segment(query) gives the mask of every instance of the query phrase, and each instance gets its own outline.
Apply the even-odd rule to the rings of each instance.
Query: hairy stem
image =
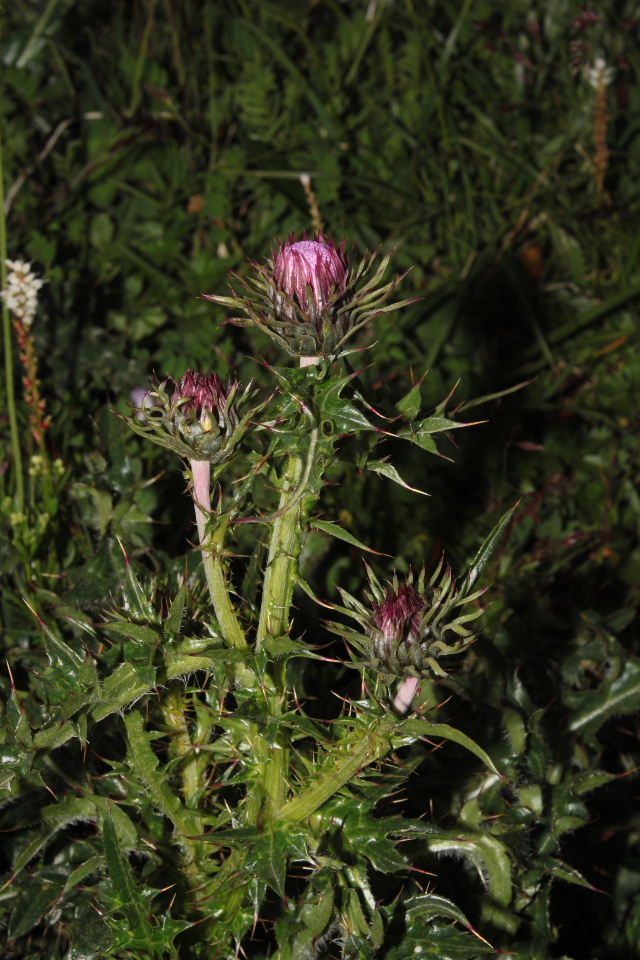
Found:
[[[280,808],[279,817],[286,820],[298,822],[304,821],[360,772],[365,767],[383,758],[390,750],[390,741],[386,723],[382,721],[371,727],[356,745],[351,744],[348,755],[341,754],[335,763],[313,783],[305,789],[297,796]]]
[[[190,738],[185,707],[185,698],[182,688],[174,685],[163,699],[162,706],[162,711],[165,722],[171,732],[171,748],[173,755],[182,759],[181,772],[185,803],[188,808],[193,808],[197,800],[199,789],[199,785],[196,754]]]
[[[186,864],[191,865],[197,861],[198,853],[198,842],[193,838],[200,833],[200,817],[193,811],[187,809],[176,796],[165,780],[165,774],[152,747],[150,736],[144,728],[144,719],[140,712],[131,712],[125,719],[128,747],[128,757],[136,776],[144,783],[155,807],[172,822]]]
[[[268,637],[279,637],[288,633],[295,572],[300,545],[301,499],[295,493],[302,477],[304,465],[301,456],[290,456],[281,481],[281,493],[279,507],[273,524],[264,581],[256,647],[259,651]],[[271,746],[264,767],[263,790],[267,814],[272,815],[283,803],[286,793],[290,751],[287,743],[277,742]],[[274,661],[271,672],[274,688],[270,698],[270,711],[273,716],[280,716],[286,709],[286,660]]]
[[[193,479],[193,496],[196,522],[207,584],[218,622],[225,642],[228,646],[243,649],[247,647],[247,642],[229,595],[221,559],[221,542],[226,526],[213,536],[207,532],[207,522],[211,511],[210,496],[210,481],[211,467],[208,461],[190,460]]]
[[[256,641],[256,651],[262,649],[266,640],[287,634],[288,630],[296,567],[300,546],[300,526],[304,500],[300,486],[304,481],[305,465],[301,457],[290,456],[280,481],[280,501],[273,519]],[[284,801],[289,763],[289,748],[287,742],[279,739],[271,745],[254,728],[252,739],[257,765],[262,774],[262,782],[248,791],[243,811],[243,823],[253,827],[267,817],[272,817]],[[240,847],[233,851],[207,886],[206,897],[215,899],[224,889],[225,921],[230,924],[245,900],[246,886],[242,879],[242,872],[247,853]],[[286,708],[286,661],[272,661],[271,688],[266,691],[271,715],[278,718]],[[214,947],[219,931],[213,926],[207,933],[209,944]]]
[[[291,601],[294,587],[293,573],[299,550],[300,514],[301,499],[295,494],[303,472],[303,460],[297,456],[290,456],[280,484],[281,493],[279,507],[273,524],[264,582],[256,645],[258,651],[268,636],[274,637],[286,634],[288,630]]]

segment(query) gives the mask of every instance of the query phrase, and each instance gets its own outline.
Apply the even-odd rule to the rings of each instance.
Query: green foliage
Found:
[[[7,5],[1,42],[5,93],[0,105],[8,256],[29,258],[46,278],[32,332],[51,426],[42,445],[30,433],[17,352],[13,358],[25,475],[23,502],[18,510],[5,377],[0,522],[3,711],[0,733],[1,920],[7,960],[281,958],[483,958],[498,950],[521,957],[615,958],[637,955],[640,929],[636,786],[640,657],[635,627],[639,598],[638,295],[639,84],[635,5],[604,0],[591,19],[573,0],[504,6],[380,0],[99,4],[55,1]],[[349,345],[358,348],[341,367],[284,368],[277,346],[258,331],[228,326],[222,309],[198,298],[203,292],[226,296],[230,269],[245,277],[288,234],[322,229],[390,259],[408,306],[376,315]],[[373,668],[370,656],[350,654],[322,622],[344,589],[364,606],[365,552],[380,582],[436,565],[444,550],[466,594],[493,582],[479,637],[446,676],[424,677],[410,717],[392,710],[398,682]],[[124,429],[130,391],[194,369],[230,374],[256,391],[245,432],[214,479],[207,551],[195,549],[189,470]],[[600,56],[614,74],[599,96],[588,76]]]

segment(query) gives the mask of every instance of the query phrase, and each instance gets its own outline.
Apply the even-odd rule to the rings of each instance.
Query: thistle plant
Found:
[[[191,368],[178,379],[166,378],[135,394],[137,404],[124,419],[133,432],[181,461],[194,513],[208,602],[193,603],[194,578],[158,595],[125,550],[120,602],[110,601],[97,624],[72,615],[86,645],[81,653],[33,608],[51,664],[43,688],[45,724],[32,734],[14,693],[15,744],[3,789],[10,799],[25,779],[39,789],[48,757],[75,740],[97,737],[104,723],[125,751],[100,753],[102,774],[82,796],[56,796],[43,815],[56,824],[88,819],[93,854],[75,870],[74,896],[62,895],[72,958],[83,955],[83,922],[93,898],[99,899],[101,956],[226,960],[244,953],[293,960],[331,955],[368,958],[394,941],[394,917],[424,910],[423,937],[431,937],[430,918],[452,919],[468,932],[446,927],[444,945],[462,941],[472,957],[487,944],[456,904],[411,882],[411,861],[397,846],[408,839],[428,853],[453,841],[444,827],[390,815],[385,804],[404,776],[398,751],[417,751],[425,740],[456,743],[499,782],[502,775],[482,745],[438,715],[437,685],[448,680],[442,661],[464,662],[482,609],[477,581],[512,511],[502,517],[459,582],[442,561],[432,573],[383,581],[367,566],[369,587],[356,596],[341,588],[342,605],[314,590],[306,559],[311,532],[345,543],[358,556],[386,545],[364,543],[324,512],[323,490],[341,464],[372,472],[380,482],[407,485],[389,458],[376,450],[394,436],[425,450],[437,451],[434,436],[466,426],[440,406],[423,417],[419,382],[397,401],[397,415],[384,420],[362,396],[362,386],[343,364],[344,354],[367,345],[358,339],[379,313],[412,301],[386,303],[401,278],[383,280],[389,257],[352,264],[345,248],[320,236],[281,244],[272,260],[241,283],[250,294],[243,300],[207,295],[207,300],[245,310],[243,322],[267,331],[299,365],[267,368],[274,386],[264,394],[230,376]],[[329,688],[347,667],[359,671],[363,681],[340,700],[325,694],[322,702],[344,705],[324,724],[309,709],[320,670]],[[358,630],[339,620],[306,630],[297,605],[304,593],[316,607],[356,621]],[[381,899],[374,874],[398,875]],[[10,886],[29,861],[29,850],[16,860]],[[165,912],[162,922],[150,920],[148,903]],[[50,692],[62,684],[66,693],[57,700]]]
[[[635,352],[638,286],[634,212],[638,101],[637,4],[529,5],[378,3],[186,3],[102,4],[89,4],[6,4],[1,195],[11,244],[0,215],[0,287],[7,291],[7,256],[48,278],[29,332],[50,420],[42,451],[32,428],[14,316],[3,302],[5,364],[0,483],[3,654],[0,675],[0,924],[3,960],[457,960],[632,957],[640,941],[640,860],[637,855],[637,793],[639,432],[628,400],[640,373]],[[483,407],[481,428],[468,395],[533,377],[526,393]],[[518,496],[524,501],[489,562],[491,526]],[[364,255],[329,230],[339,219],[380,251]],[[520,270],[528,250],[545,269]],[[461,394],[437,403],[460,376]],[[303,215],[310,233],[287,236]],[[130,388],[145,386],[127,411]]]

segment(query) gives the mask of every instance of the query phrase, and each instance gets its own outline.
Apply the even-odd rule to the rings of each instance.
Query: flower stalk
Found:
[[[208,461],[190,460],[193,482],[192,493],[198,534],[206,580],[218,622],[225,642],[228,646],[240,649],[247,648],[247,641],[230,598],[221,559],[221,540],[226,530],[226,524],[221,525],[214,536],[208,532],[207,526],[211,513],[210,490],[211,465]]]
[[[2,319],[5,362],[5,392],[10,433],[10,440],[14,471],[15,508],[18,513],[24,512],[25,492],[22,453],[17,418],[13,358],[13,346],[10,313],[6,298],[2,297]],[[4,207],[4,176],[2,139],[0,136],[0,284],[3,291],[7,289],[7,269],[6,258],[7,254],[6,225]]]

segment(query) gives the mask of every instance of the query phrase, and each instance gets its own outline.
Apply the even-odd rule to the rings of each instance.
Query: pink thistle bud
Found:
[[[410,582],[398,588],[395,592],[389,591],[385,600],[380,604],[374,605],[373,614],[373,622],[382,634],[381,641],[383,645],[413,642],[420,639],[421,614],[425,607],[425,601]]]
[[[134,431],[192,461],[202,460],[217,466],[227,461],[249,426],[253,415],[261,408],[261,404],[254,405],[253,410],[247,408],[253,393],[249,384],[241,394],[239,382],[231,380],[225,384],[217,374],[189,370],[179,379],[167,378],[148,391],[133,391],[132,400],[141,405],[133,408],[134,418],[123,418]]]
[[[210,430],[212,426],[212,417],[220,408],[225,406],[229,390],[225,391],[222,381],[217,374],[205,374],[192,370],[187,370],[181,379],[176,381],[172,401],[174,408],[178,404],[183,415],[188,418],[193,417],[197,418],[205,430]]]
[[[277,290],[286,294],[289,299],[295,301],[302,312],[312,320],[317,320],[329,305],[343,293],[347,274],[347,267],[344,254],[344,243],[338,248],[319,234],[315,240],[304,239],[296,242],[291,236],[288,242],[280,245],[278,252],[274,259],[273,277]],[[295,319],[295,311],[287,310],[285,304],[283,312],[293,314],[290,319]]]
[[[346,239],[337,246],[320,232],[312,241],[305,235],[298,241],[293,234],[272,253],[272,258],[263,264],[252,263],[253,272],[247,278],[235,277],[244,289],[245,295],[231,288],[231,296],[202,294],[203,299],[240,312],[229,321],[240,326],[256,326],[272,338],[289,354],[301,358],[303,366],[312,365],[321,358],[334,360],[349,353],[346,342],[381,312],[389,312],[413,302],[413,299],[386,304],[404,274],[386,283],[383,278],[391,257],[389,253],[378,262],[376,253],[366,254],[359,264],[352,263],[346,252]]]

